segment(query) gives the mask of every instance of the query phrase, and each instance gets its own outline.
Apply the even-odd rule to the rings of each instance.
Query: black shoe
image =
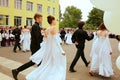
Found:
[[[17,53],[17,51],[13,50],[14,53]]]
[[[90,60],[86,65],[87,68],[90,63]]]
[[[17,77],[18,73],[16,69],[14,69],[13,71],[12,69],[12,74],[14,79],[17,80],[18,80]]]
[[[77,71],[73,69],[69,69],[70,72],[75,72]]]
[[[26,53],[26,51],[22,51],[25,53]]]
[[[21,51],[21,48],[19,48],[19,51]]]

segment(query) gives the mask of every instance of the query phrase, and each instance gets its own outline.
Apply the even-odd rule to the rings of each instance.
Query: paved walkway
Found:
[[[76,49],[74,45],[64,45],[62,46],[66,53],[67,57],[67,79],[65,80],[120,80],[120,72],[117,68],[115,64],[116,59],[119,54],[120,56],[120,51],[119,53],[117,48],[118,42],[115,40],[110,40],[111,42],[112,47],[113,51],[112,59],[113,67],[115,75],[110,78],[104,78],[98,75],[92,76],[94,77],[89,76],[89,74],[88,74],[90,66],[87,69],[80,58],[75,68],[78,71],[75,73],[70,73],[68,70],[69,67],[75,55],[76,51]],[[13,69],[20,66],[21,65],[27,62],[28,60],[29,62],[30,52],[24,53],[21,51],[16,52],[18,53],[13,53],[12,50],[13,47],[0,47],[0,80],[14,80],[12,79],[11,70]],[[37,67],[35,66],[32,67],[20,73],[18,77],[19,79],[20,80],[25,80],[25,76]],[[91,60],[89,56],[90,51],[92,42],[87,42],[86,44],[85,53],[87,60]]]

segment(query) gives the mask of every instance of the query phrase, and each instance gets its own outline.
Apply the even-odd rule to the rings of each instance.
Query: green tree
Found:
[[[93,8],[89,14],[88,19],[86,23],[87,23],[87,28],[90,29],[97,29],[97,27],[101,24],[99,23],[103,22],[103,16],[104,12],[102,10],[95,8]]]
[[[61,21],[62,17],[62,15],[60,5],[59,6],[59,23]]]
[[[81,10],[73,6],[68,6],[66,9],[64,15],[63,13],[63,18],[61,22],[60,23],[60,27],[67,27],[76,28],[78,23],[78,21],[80,21],[82,17],[82,13]]]

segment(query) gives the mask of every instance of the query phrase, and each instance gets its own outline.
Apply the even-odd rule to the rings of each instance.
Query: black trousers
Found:
[[[16,51],[17,47],[21,50],[20,44],[19,41],[21,40],[18,39],[17,38],[15,42],[14,49],[12,50]]]
[[[30,61],[17,68],[17,71],[20,72],[36,64],[30,60]],[[35,49],[32,48],[32,56],[38,49],[39,51],[40,47]],[[38,66],[40,65],[42,61],[41,61],[39,65]]]
[[[79,48],[77,48],[77,52],[75,58],[74,57],[73,61],[70,66],[70,69],[74,69],[75,66],[81,55],[81,57],[85,65],[87,65],[88,62],[87,61],[84,55],[84,45]]]
[[[2,38],[1,45],[1,46],[5,47],[6,45],[6,38]]]
[[[65,35],[62,35],[60,36],[62,40],[63,41],[65,42]]]

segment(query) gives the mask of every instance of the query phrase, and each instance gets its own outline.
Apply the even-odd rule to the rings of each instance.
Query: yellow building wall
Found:
[[[56,0],[54,3],[53,0],[48,1],[50,0],[22,0],[22,9],[18,9],[14,8],[14,0],[9,0],[9,6],[8,7],[4,7],[0,6],[0,15],[8,15],[9,17],[9,26],[14,26],[14,16],[18,16],[22,17],[22,25],[21,26],[27,25],[26,24],[26,18],[33,18],[34,14],[37,13],[38,13],[37,10],[37,4],[42,4],[43,8],[42,9],[42,13],[39,13],[43,15],[43,18],[42,27],[47,28],[49,26],[47,22],[47,17],[48,15],[52,15],[57,19],[55,20],[59,20],[59,0]],[[33,2],[33,11],[27,11],[26,8],[27,1]],[[48,6],[50,6],[50,10],[51,8],[50,13],[51,14],[48,14],[47,9]],[[56,14],[54,16],[53,13],[53,6],[56,10]],[[59,21],[57,21],[57,27],[59,27]]]

